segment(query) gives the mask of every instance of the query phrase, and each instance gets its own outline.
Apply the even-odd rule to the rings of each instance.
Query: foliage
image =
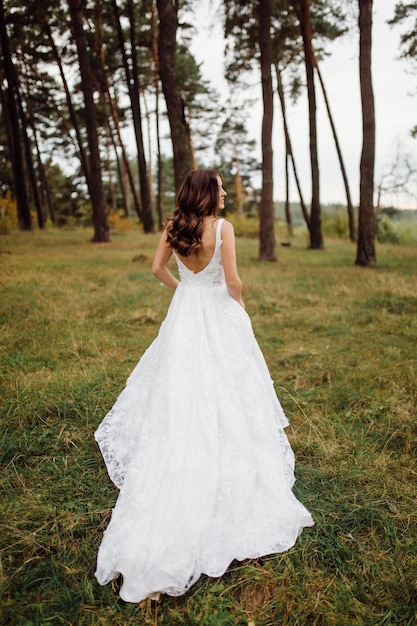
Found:
[[[48,187],[54,204],[58,225],[69,226],[91,223],[91,202],[85,199],[89,189],[84,180],[89,169],[83,161],[82,148],[86,152],[89,125],[85,125],[85,106],[82,98],[76,48],[71,30],[67,2],[48,6],[41,0],[26,3],[3,0],[4,12],[21,103],[21,125],[27,122],[27,147],[34,160],[35,184],[28,184],[29,205],[33,211],[34,189],[40,189],[42,210],[46,215]],[[122,143],[132,130],[132,116],[136,119],[129,98],[132,87],[134,99],[142,106],[143,135],[151,153],[162,137],[154,137],[157,113],[161,122],[166,110],[157,94],[158,87],[155,2],[126,0],[94,2],[89,0],[82,3],[84,13],[88,61],[92,68],[92,79],[102,161],[102,180],[109,188],[114,184],[116,200],[120,200],[124,188],[121,184]],[[233,87],[232,98],[241,111],[235,126],[230,114],[232,107],[222,108],[219,94],[202,79],[200,69],[190,50],[196,31],[191,22],[195,3],[187,1],[175,2],[178,20],[176,67],[185,119],[191,128],[193,147],[198,165],[206,167],[213,161],[213,151],[221,144],[221,153],[216,164],[234,184],[229,196],[233,200],[239,195],[234,189],[243,186],[244,211],[253,213],[259,203],[259,194],[255,186],[259,166],[252,157],[253,150],[245,128],[245,111],[251,104],[240,99]],[[249,81],[254,79],[250,71],[259,64],[257,2],[224,0],[219,15],[223,20],[228,43],[229,78],[242,84],[243,70],[248,70]],[[299,72],[302,54],[299,24],[294,9],[295,3],[288,0],[273,0],[272,40],[274,59],[286,73],[286,87],[295,99],[303,84]],[[344,33],[348,8],[341,0],[311,0],[315,52],[318,58],[327,53],[327,44]],[[14,187],[10,164],[13,151],[9,149],[6,131],[8,125],[4,98],[0,105],[0,181],[3,192]],[[139,184],[137,174],[133,176],[136,188],[142,193],[148,170],[134,154],[133,160],[143,175]],[[61,168],[70,173],[66,186],[57,171]],[[135,36],[132,41],[130,26],[135,23]],[[24,162],[19,170],[28,176]],[[237,158],[242,171],[237,178]],[[122,140],[118,136],[115,126],[120,126]],[[107,201],[114,208],[122,203]],[[116,26],[120,23],[121,40]],[[133,87],[133,76],[139,80]],[[170,184],[168,177],[164,185]]]
[[[382,243],[386,243],[399,244],[400,240],[398,236],[393,227],[392,221],[387,217],[382,217],[377,220],[377,228],[376,237],[378,242]]]
[[[240,111],[230,103],[229,113],[223,123],[217,138],[215,146],[217,158],[214,168],[220,171],[223,179],[224,186],[228,193],[227,202],[227,209],[233,212],[244,213],[257,212],[259,197],[258,190],[254,188],[252,181],[254,174],[260,170],[260,165],[253,156],[254,152],[255,142],[248,137],[245,121]]]
[[[417,211],[409,210],[403,210],[392,206],[382,207],[377,211],[377,240],[381,243],[391,243],[401,245],[413,245],[417,244]],[[323,233],[326,237],[344,239],[349,239],[349,234],[346,207],[341,204],[329,204],[323,205],[322,218]],[[296,228],[299,232],[305,228],[300,207],[297,203],[292,203],[290,207],[293,223]],[[283,203],[276,203],[276,217],[280,220],[284,220],[284,207]]]
[[[400,47],[401,57],[409,62],[414,72],[417,72],[417,2],[408,2],[398,1],[395,7],[394,16],[387,22],[392,25],[398,25],[405,26],[406,30],[400,35]],[[412,136],[417,137],[417,124],[411,131]]]
[[[389,243],[405,245],[413,245],[417,244],[417,211],[407,210],[400,210],[393,207],[384,207],[378,212],[377,227],[377,238],[380,243]]]
[[[18,228],[18,220],[16,204],[15,200],[11,196],[10,191],[4,197],[0,199],[0,235],[8,234],[14,229]]]
[[[236,237],[258,238],[259,234],[259,218],[256,216],[239,215],[235,213],[231,214],[231,215],[227,214],[227,219],[233,224]]]
[[[256,13],[256,2],[244,0],[223,0],[225,12],[225,34],[229,45],[228,49],[226,75],[231,82],[242,81],[241,73],[250,71],[258,61],[259,52],[258,47],[258,22],[255,17]],[[281,69],[289,68],[291,72],[291,89],[294,99],[299,93],[299,66],[302,59],[302,42],[299,24],[295,9],[296,3],[290,0],[272,0],[272,26],[271,33],[274,61],[279,63]],[[336,1],[328,2],[321,0],[315,0],[311,2],[312,24],[312,30],[314,37],[316,54],[319,58],[325,55],[324,43],[335,39],[345,33],[346,9],[341,3]]]
[[[389,24],[394,25],[405,25],[407,28],[406,32],[403,32],[400,37],[400,44],[401,56],[411,62],[413,66],[417,69],[417,6],[416,2],[408,2],[398,1],[395,7],[394,16],[389,20]]]
[[[349,236],[349,228],[347,215],[345,210],[339,210],[334,212],[324,211],[323,210],[322,217],[323,232],[325,236],[341,238],[347,239]]]
[[[45,161],[45,172],[48,179],[48,190],[49,194],[56,226],[72,226],[85,224],[85,210],[83,208],[87,202],[85,190],[83,185],[77,185],[74,177],[65,174],[62,169],[58,164],[52,162],[52,158]]]
[[[134,220],[130,217],[126,217],[123,212],[124,211],[119,210],[110,212],[108,218],[108,222],[112,233],[121,233],[135,229],[135,224]]]
[[[157,333],[172,294],[151,277],[150,265],[158,234],[145,236],[135,230],[114,236],[111,244],[91,247],[86,231],[49,230],[28,235],[17,232],[1,240],[2,283],[0,360],[1,384],[1,527],[2,597],[0,623],[19,626],[58,624],[118,626],[246,626],[251,620],[256,626],[303,625],[411,626],[416,620],[417,519],[415,506],[417,375],[415,362],[417,287],[416,248],[379,244],[379,267],[372,269],[355,268],[351,242],[327,239],[327,253],[306,251],[304,237],[280,250],[280,264],[256,263],[257,243],[255,239],[238,238],[238,255],[247,309],[291,426],[287,430],[296,455],[297,495],[313,513],[316,526],[304,532],[293,549],[285,554],[234,564],[220,580],[204,577],[184,596],[136,606],[119,601],[116,584],[99,588],[93,577],[97,547],[116,497],[93,439],[93,431],[114,402],[133,366]]]

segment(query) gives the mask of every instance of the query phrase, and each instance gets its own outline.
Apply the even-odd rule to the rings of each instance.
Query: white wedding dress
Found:
[[[221,260],[221,225],[224,220],[218,220],[216,246],[211,262],[199,273],[192,272],[177,258],[180,281],[157,337],[144,354],[128,379],[125,388],[95,433],[111,479],[120,491],[110,522],[99,549],[96,576],[99,583],[104,585],[121,574],[124,580],[119,593],[126,602],[138,602],[161,592],[174,596],[184,594],[202,573],[215,577],[221,576],[234,559],[242,560],[285,551],[293,545],[304,527],[313,525],[311,515],[292,493],[294,478],[294,456],[283,429],[288,423],[275,394],[272,381],[246,311],[227,292]]]

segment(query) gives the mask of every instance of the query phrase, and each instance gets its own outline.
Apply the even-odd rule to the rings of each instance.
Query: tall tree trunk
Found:
[[[159,66],[158,43],[158,29],[157,24],[155,0],[152,0],[151,9],[151,23],[152,41],[153,73],[153,78],[155,93],[155,116],[156,138],[157,166],[157,183],[156,206],[159,224],[159,229],[163,230],[164,227],[162,211],[162,180],[163,170],[160,139],[160,125],[159,102],[160,89],[159,80]]]
[[[291,161],[295,180],[299,197],[301,210],[308,229],[310,230],[310,218],[303,197],[294,157],[288,126],[286,112],[285,99],[283,86],[281,72],[277,63],[276,62],[275,67],[277,79],[277,88],[281,106],[286,147],[286,153],[289,157]]]
[[[260,224],[260,237],[259,260],[277,261],[275,250],[276,246],[274,228],[273,183],[273,160],[272,139],[273,117],[273,93],[271,69],[272,59],[272,51],[270,31],[272,4],[271,0],[259,0],[258,8],[259,12],[259,40],[263,106],[262,135],[262,183],[261,198],[259,210]]]
[[[176,9],[172,0],[157,0],[157,7],[159,18],[158,46],[159,52],[159,72],[166,104],[170,127],[173,152],[175,186],[177,191],[188,172],[193,169],[193,157],[191,145],[190,132],[185,116],[184,107],[176,74],[176,35],[178,23]]]
[[[38,182],[35,171],[31,144],[28,133],[28,118],[29,114],[24,111],[21,94],[21,90],[17,75],[15,74],[15,83],[17,87],[17,98],[19,114],[21,122],[21,134],[26,160],[26,166],[34,204],[37,217],[38,227],[43,230],[45,224],[45,218],[44,216],[40,198]],[[29,104],[30,109],[30,97],[27,86],[27,76],[23,76],[26,80],[26,100]],[[31,113],[30,116],[34,125],[33,116]],[[13,68],[15,73],[16,72],[16,68]],[[32,127],[32,131],[34,135],[34,131]]]
[[[49,23],[48,24],[46,14],[44,15],[44,23],[51,49],[59,70],[60,76],[65,93],[67,106],[70,120],[76,136],[77,141],[78,155],[80,160],[81,168],[85,178],[90,193],[90,176],[88,159],[84,148],[78,121],[72,100],[71,95],[64,71],[63,65],[59,51],[55,43]]]
[[[108,206],[110,198],[110,201],[111,210],[116,213],[118,208],[116,194],[116,190],[114,180],[114,174],[113,167],[114,163],[112,157],[114,152],[116,156],[116,163],[119,173],[119,162],[115,144],[115,139],[113,131],[110,124],[110,117],[105,117],[103,123],[105,134],[105,146],[107,178],[107,192],[104,188],[104,192],[106,199],[106,203]],[[119,179],[121,183],[121,179],[119,175]]]
[[[376,232],[376,217],[373,203],[374,183],[375,139],[375,119],[371,64],[372,40],[372,0],[359,0],[359,22],[360,44],[359,61],[362,114],[363,141],[360,165],[360,186],[359,221],[356,264],[363,266],[376,266],[375,238]]]
[[[285,192],[285,217],[287,226],[287,230],[289,237],[293,237],[293,230],[291,210],[290,204],[289,191],[289,163],[290,157],[288,152],[286,148],[285,157],[285,187],[286,191]]]
[[[109,122],[110,138],[112,143],[117,164],[117,168],[122,198],[123,208],[125,217],[129,217],[128,198],[126,194],[128,189],[124,183],[123,172],[118,152],[118,147],[120,147],[122,156],[122,160],[125,166],[124,171],[128,168],[130,170],[123,141],[121,135],[117,107],[111,94],[108,82],[107,73],[104,66],[102,68],[103,80],[107,96],[107,101],[109,105],[114,128],[112,128]]]
[[[352,204],[350,190],[345,167],[343,158],[337,134],[326,91],[320,70],[316,58],[315,60],[315,64],[321,87],[332,132],[340,166],[346,194],[349,231],[349,237],[352,242],[356,242],[356,232],[353,206]]]
[[[134,102],[134,93],[132,83],[131,72],[127,56],[124,42],[123,33],[120,21],[120,11],[118,6],[116,0],[112,0],[113,13],[115,17],[116,27],[120,51],[121,51],[127,86],[132,109],[133,112]],[[142,219],[142,208],[140,200],[136,192],[130,166],[125,151],[123,153],[123,163],[128,176],[133,199],[136,213],[141,221]]]
[[[151,206],[155,205],[154,204],[153,183],[153,167],[152,154],[153,150],[152,143],[152,128],[151,113],[149,110],[145,93],[143,93],[142,96],[145,113],[147,136],[148,152],[147,157],[148,169],[147,167],[148,177],[148,183],[151,201]]]
[[[56,222],[54,208],[51,200],[51,196],[48,182],[40,150],[39,145],[36,128],[37,127],[33,126],[32,131],[33,131],[37,162],[37,166],[39,175],[39,179],[41,183],[41,200],[46,203],[47,208],[47,212],[53,224]]]
[[[120,169],[121,183],[123,190],[123,194],[125,205],[125,216],[128,217],[130,216],[130,203],[131,205],[130,196],[131,196],[130,191],[130,185],[129,176],[126,170],[124,159],[120,162],[120,158],[118,161]]]
[[[310,249],[323,249],[323,240],[321,224],[321,215],[318,160],[317,137],[316,102],[314,79],[314,56],[312,46],[311,21],[310,8],[310,0],[297,0],[294,4],[299,21],[302,35],[305,60],[309,113],[310,153],[312,184],[312,195],[310,217]]]
[[[40,228],[44,228],[45,224],[45,217],[50,217],[52,223],[55,223],[55,216],[44,166],[39,145],[37,128],[33,104],[30,95],[30,87],[27,68],[25,68],[24,76],[25,84],[27,112],[25,117],[23,109],[21,98],[19,98],[19,109],[22,120],[27,118],[26,129],[26,139],[29,153],[28,157],[31,162],[31,167],[32,171],[30,176],[38,219],[38,224]],[[35,175],[34,159],[33,158],[29,140],[27,136],[27,126],[31,131],[33,144],[36,157],[36,168],[38,176]],[[43,210],[43,202],[46,206],[46,211]]]
[[[95,52],[100,64],[101,74],[101,80],[95,80],[95,89],[99,94],[99,99],[103,114],[103,127],[105,134],[106,167],[107,171],[107,185],[103,192],[107,206],[109,202],[113,213],[117,213],[118,208],[113,173],[113,162],[111,156],[114,152],[122,195],[124,202],[123,189],[121,183],[120,163],[115,142],[114,130],[111,124],[111,117],[113,120],[113,104],[110,96],[107,76],[102,19],[102,0],[95,0],[95,29],[96,35]]]
[[[10,122],[11,131],[9,136],[11,140],[10,147],[10,156],[12,161],[12,165],[14,188],[14,192],[16,199],[19,225],[22,230],[32,230],[32,222],[27,193],[27,189],[23,159],[21,142],[17,87],[15,79],[15,71],[11,55],[5,20],[5,13],[3,0],[0,0],[0,38],[3,57],[4,73],[7,84],[7,95],[8,115]]]
[[[93,87],[94,83],[91,67],[89,61],[83,24],[82,4],[77,0],[67,0],[70,12],[72,31],[77,48],[85,110],[85,118],[89,151],[90,195],[93,211],[94,234],[93,241],[98,242],[109,242],[109,230],[105,206],[101,173],[101,165]]]
[[[103,42],[101,18],[101,8],[99,3],[96,3],[96,14],[98,37],[98,48],[97,52],[100,62],[101,76],[102,80],[100,82],[96,81],[97,89],[100,90],[103,110],[110,109],[110,115],[113,122],[113,128],[108,122],[109,137],[113,147],[116,160],[124,213],[125,217],[129,216],[128,198],[126,194],[127,190],[124,178],[125,171],[130,182],[139,219],[142,213],[139,209],[132,173],[129,165],[123,140],[122,139],[117,103],[117,96],[113,97],[110,86],[105,58],[105,49]],[[118,152],[118,146],[120,146],[124,168],[124,172],[122,169]],[[116,4],[116,17],[117,23],[120,29],[120,23]],[[123,37],[120,41],[124,48]]]
[[[287,125],[284,92],[282,82],[281,74],[277,63],[275,63],[275,67],[277,79],[277,89],[280,101],[283,119],[283,123],[285,142],[285,216],[288,234],[291,238],[293,235],[293,229],[289,193],[289,165],[291,150]]]
[[[235,146],[234,162],[236,167],[235,180],[235,192],[236,196],[235,207],[237,215],[243,216],[244,202],[244,191],[242,181],[240,159],[238,153],[237,147]]]
[[[138,162],[138,170],[140,185],[140,189],[142,208],[142,217],[144,233],[152,233],[154,230],[154,222],[152,212],[151,197],[143,139],[141,110],[140,103],[140,95],[139,72],[136,53],[136,40],[135,9],[133,0],[128,0],[128,8],[130,27],[131,60],[132,62],[132,85],[130,90],[131,96],[132,112],[136,139]]]

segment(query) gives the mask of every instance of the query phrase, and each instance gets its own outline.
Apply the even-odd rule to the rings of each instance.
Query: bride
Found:
[[[129,377],[124,389],[94,434],[111,478],[120,491],[112,516],[98,551],[96,578],[102,586],[121,575],[120,598],[136,604],[148,597],[158,599],[161,593],[176,596],[185,593],[202,574],[219,578],[234,559],[242,560],[285,551],[292,547],[304,527],[314,525],[311,515],[293,494],[294,456],[284,430],[288,423],[275,393],[268,369],[255,337],[242,298],[242,283],[237,272],[234,230],[231,223],[217,217],[217,211],[223,209],[226,194],[219,173],[209,170],[194,170],[187,175],[177,196],[177,205],[162,235],[154,257],[152,271],[161,282],[174,290],[174,295],[157,337],[143,355]],[[179,280],[172,274],[167,265],[173,254],[177,263]]]

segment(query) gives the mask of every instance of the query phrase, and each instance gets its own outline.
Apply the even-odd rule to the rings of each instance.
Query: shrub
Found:
[[[9,192],[5,197],[0,200],[0,234],[6,234],[10,233],[13,229],[17,228],[18,224],[17,207],[15,199],[11,197]]]
[[[400,238],[391,220],[387,217],[383,217],[377,220],[377,232],[376,236],[379,243],[383,243],[400,244],[401,242]]]
[[[250,217],[246,215],[239,215],[234,213],[232,214],[227,214],[227,219],[233,224],[236,236],[239,237],[257,238],[259,235],[259,217],[257,216]]]
[[[346,212],[340,213],[341,212],[331,214],[323,212],[322,216],[322,220],[323,232],[324,236],[333,237],[343,239],[348,238],[349,234],[348,220]]]
[[[132,230],[137,226],[137,222],[130,218],[125,216],[122,210],[115,211],[110,212],[108,217],[108,221],[111,231],[116,232],[124,232]]]

